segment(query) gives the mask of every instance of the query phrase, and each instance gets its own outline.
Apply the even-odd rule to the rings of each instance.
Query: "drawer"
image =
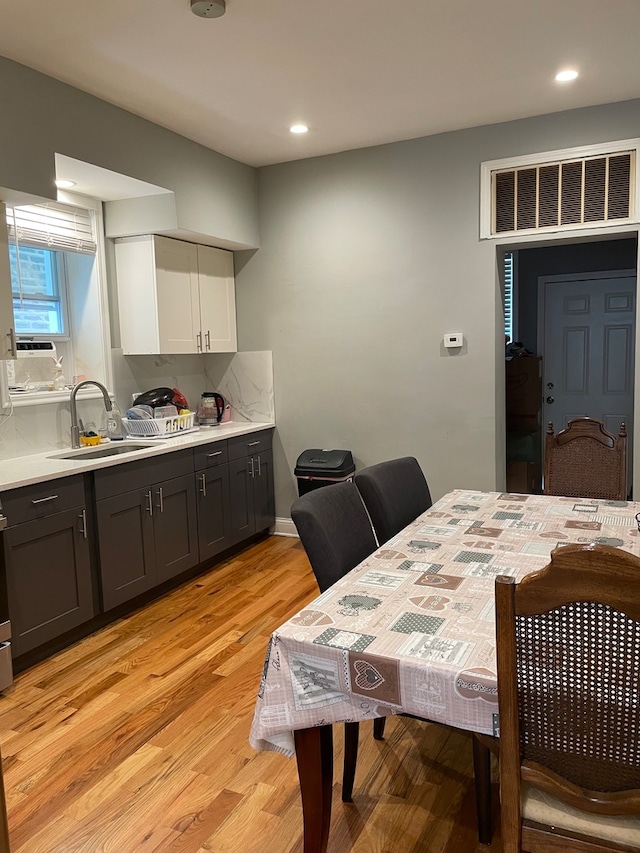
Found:
[[[79,506],[85,505],[85,498],[84,479],[82,474],[74,476],[50,480],[43,483],[23,487],[0,493],[0,501],[3,513],[7,519],[9,527],[47,516]]]
[[[227,440],[223,440],[194,448],[194,464],[197,471],[204,469],[213,467],[228,462],[228,447]]]
[[[242,436],[239,436],[228,439],[230,461],[253,455],[272,448],[272,440],[273,430],[269,430],[260,431]]]
[[[96,500],[113,497],[131,491],[147,487],[165,480],[173,479],[194,472],[193,450],[188,449],[121,464],[95,471],[94,475],[95,491]]]

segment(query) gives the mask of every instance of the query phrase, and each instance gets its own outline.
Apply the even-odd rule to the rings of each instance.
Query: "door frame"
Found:
[[[636,222],[632,224],[605,228],[587,228],[570,232],[520,235],[496,239],[494,252],[495,276],[497,302],[496,307],[496,320],[498,324],[496,328],[496,374],[497,380],[496,393],[504,399],[504,299],[503,256],[505,252],[548,246],[558,246],[586,242],[594,242],[635,236],[637,243],[636,266],[636,275],[640,277],[640,228]],[[501,416],[501,427],[496,429],[496,476],[499,489],[505,486],[506,446],[506,409],[503,402],[500,408]],[[640,306],[637,298],[636,303],[635,374],[634,393],[634,424],[640,425]],[[632,450],[633,460],[633,476],[632,483],[640,483],[640,453],[637,442],[640,441],[637,428]]]
[[[638,370],[638,346],[639,342],[638,323],[640,319],[638,307],[638,270],[628,269],[629,270],[594,271],[547,276],[539,276],[538,281],[537,306],[537,350],[540,355],[544,355],[545,335],[545,290],[546,286],[571,281],[625,278],[635,278],[635,331],[634,340],[635,346],[633,366],[632,401],[634,416],[633,423],[632,440],[627,447],[627,475],[632,491],[635,480],[634,476],[636,433]],[[542,429],[543,433],[542,454],[544,463],[544,432],[546,425],[543,418]]]

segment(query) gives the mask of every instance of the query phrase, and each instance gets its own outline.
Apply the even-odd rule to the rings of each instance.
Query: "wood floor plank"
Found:
[[[317,595],[317,587],[299,540],[271,536],[205,573],[17,676],[15,687],[0,699],[0,733],[13,853],[302,853],[302,817],[295,760],[273,753],[255,753],[247,742],[268,639],[273,630]],[[353,804],[341,803],[339,778],[342,758],[343,726],[335,726],[335,776],[329,853],[500,853],[499,837],[488,847],[478,845],[471,773],[471,743],[465,734],[403,718],[389,718],[383,743],[373,740],[371,723],[362,724]]]

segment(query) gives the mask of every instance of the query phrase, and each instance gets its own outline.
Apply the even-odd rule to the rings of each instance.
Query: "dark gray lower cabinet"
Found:
[[[125,602],[194,566],[199,562],[197,537],[195,489],[192,474],[152,485],[148,488],[118,495],[97,501],[97,519],[103,606],[105,611]]]
[[[230,461],[229,465],[230,487],[230,533],[232,545],[246,538],[271,526],[275,520],[273,477],[273,462],[271,448],[257,454]]]
[[[145,492],[129,492],[102,500],[97,502],[97,517],[103,609],[108,610],[152,588],[155,584],[155,555],[152,512],[153,494],[150,489]]]
[[[230,535],[229,510],[230,501],[229,492],[229,467],[226,463],[219,466],[196,472],[198,537],[200,560],[205,561],[219,554],[232,544]]]
[[[97,616],[98,610],[108,611],[201,564],[271,526],[275,519],[271,429],[248,434],[95,470],[93,475],[76,475],[2,492],[2,510],[11,525],[0,536],[0,584],[4,570],[14,658],[37,649]]]
[[[254,461],[254,475],[253,479],[255,527],[256,532],[262,531],[272,526],[275,521],[275,510],[273,464],[273,457],[272,450],[268,449],[260,453]]]
[[[154,523],[154,540],[156,560],[156,579],[159,584],[176,576],[198,564],[199,558],[197,530],[195,485],[193,473],[155,485],[152,490],[155,502],[153,519]]]
[[[84,507],[80,506],[11,527],[4,532],[5,559],[8,603],[12,630],[12,655],[17,657],[38,647],[91,619],[95,614],[93,600],[90,554],[88,543]]]

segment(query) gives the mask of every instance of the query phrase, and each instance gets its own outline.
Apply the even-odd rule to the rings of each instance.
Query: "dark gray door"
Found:
[[[156,565],[153,532],[153,498],[152,490],[134,491],[97,501],[97,512],[100,566],[104,611],[108,610],[152,588],[156,583]]]
[[[255,523],[254,500],[253,479],[250,475],[251,458],[246,457],[229,462],[230,494],[230,544],[235,544],[252,535],[256,531]]]
[[[273,476],[273,456],[271,450],[266,450],[254,456],[254,475],[253,479],[254,487],[255,531],[262,531],[272,526],[275,521],[274,491]]]
[[[203,561],[213,557],[222,551],[230,545],[229,524],[229,468],[226,463],[217,467],[199,471],[196,475],[197,486],[199,558]]]
[[[171,579],[198,564],[198,549],[195,488],[193,473],[164,482],[153,487],[153,498],[154,502],[153,519],[156,562],[156,583]]]
[[[88,543],[85,537],[86,521],[81,507],[9,528],[4,532],[7,572],[8,601],[12,632],[12,653],[14,657],[36,648],[94,617],[91,571]]]

